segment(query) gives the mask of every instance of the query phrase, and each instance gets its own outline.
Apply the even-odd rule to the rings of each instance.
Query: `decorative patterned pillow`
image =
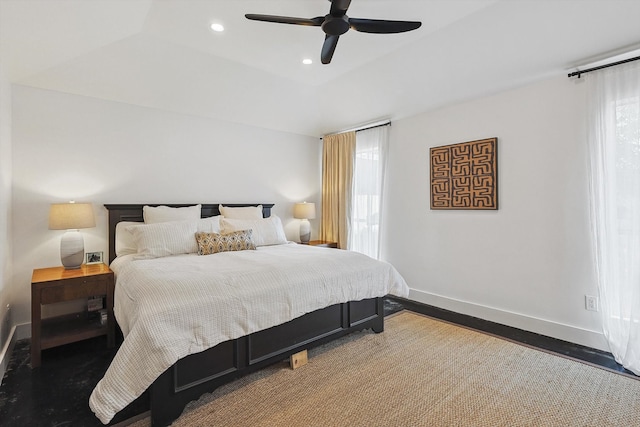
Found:
[[[252,239],[252,230],[241,230],[223,234],[198,232],[195,234],[198,247],[198,255],[207,255],[221,252],[249,250],[255,250],[256,247]]]

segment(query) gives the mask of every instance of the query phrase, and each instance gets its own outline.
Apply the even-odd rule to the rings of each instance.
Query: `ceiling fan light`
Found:
[[[220,32],[224,31],[224,26],[218,23],[212,23],[210,26],[211,29],[216,32]]]
[[[302,63],[305,65],[310,65],[314,62],[311,59],[307,58],[306,58],[302,60]]]

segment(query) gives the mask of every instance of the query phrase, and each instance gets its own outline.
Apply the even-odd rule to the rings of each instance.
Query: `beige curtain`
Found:
[[[356,140],[355,131],[338,134],[328,135],[323,138],[323,165],[322,188],[322,218],[320,236],[322,240],[337,242],[339,248],[347,249],[349,225],[351,214],[351,203],[353,174]]]

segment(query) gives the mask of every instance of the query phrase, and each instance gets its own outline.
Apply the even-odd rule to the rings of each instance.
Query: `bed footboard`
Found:
[[[384,328],[383,297],[334,305],[313,312],[278,326],[230,341],[224,342],[206,351],[188,356],[180,360],[157,378],[150,388],[152,426],[166,426],[179,417],[187,403],[198,398],[203,394],[244,375],[284,359],[297,352],[325,343],[354,331],[371,328],[379,334]]]

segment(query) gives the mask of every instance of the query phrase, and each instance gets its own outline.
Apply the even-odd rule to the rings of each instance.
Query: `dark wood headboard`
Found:
[[[109,264],[116,258],[115,249],[115,236],[116,224],[123,221],[143,222],[143,207],[148,206],[157,207],[157,206],[180,207],[186,207],[195,205],[196,203],[190,204],[106,204],[104,205],[108,211],[109,221]],[[201,218],[205,218],[213,216],[220,215],[219,208],[220,204],[201,204]],[[263,205],[263,217],[269,217],[271,214],[271,210],[274,204],[257,203],[249,204],[221,204],[226,207],[246,207]]]

